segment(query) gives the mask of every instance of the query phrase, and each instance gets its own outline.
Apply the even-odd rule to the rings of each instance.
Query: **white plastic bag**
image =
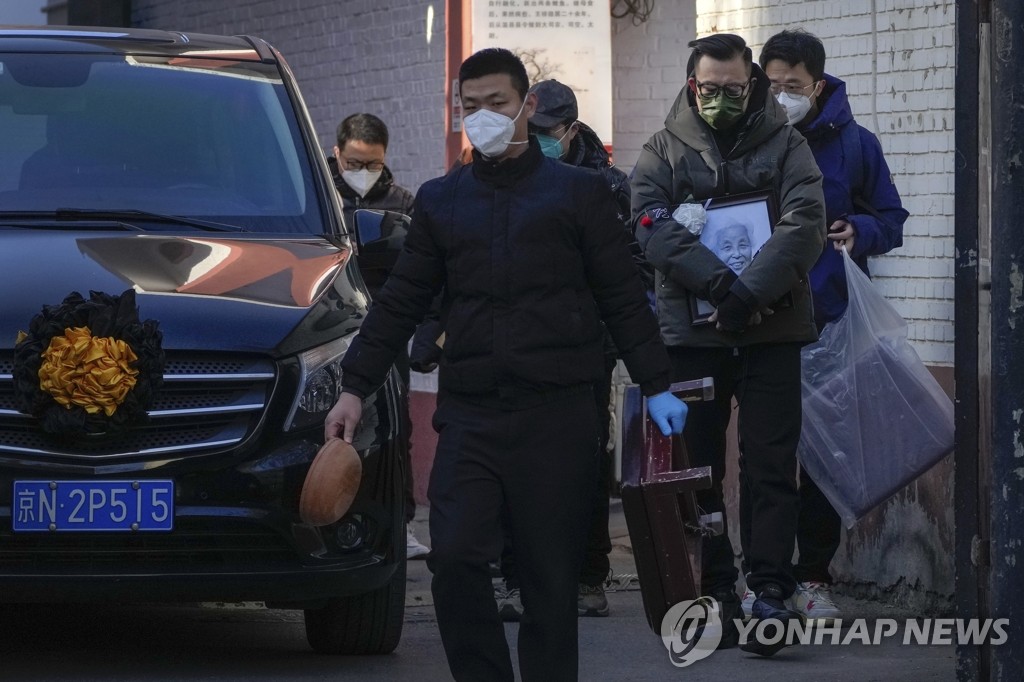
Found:
[[[824,328],[819,341],[802,349],[802,385],[803,425],[798,453],[801,465],[837,510],[847,527],[937,463],[953,449],[954,425],[953,404],[908,342],[906,323],[877,290],[844,250],[844,260],[849,296],[847,312]]]

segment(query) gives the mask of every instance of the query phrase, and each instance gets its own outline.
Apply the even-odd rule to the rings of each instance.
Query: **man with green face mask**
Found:
[[[740,538],[745,562],[751,567],[746,583],[756,596],[751,615],[758,620],[783,622],[801,617],[785,605],[796,586],[791,567],[799,508],[796,478],[796,452],[801,426],[800,347],[817,338],[806,274],[820,255],[826,232],[821,175],[805,139],[787,121],[786,112],[769,93],[770,84],[740,36],[719,33],[690,42],[689,79],[666,118],[664,129],[654,134],[643,148],[632,178],[632,214],[639,243],[656,272],[657,307],[662,336],[672,359],[674,381],[711,375],[715,383],[715,401],[692,404],[684,435],[692,465],[712,467],[713,488],[697,492],[697,503],[707,513],[724,510],[723,489],[727,432],[734,397],[738,405],[740,507],[753,513],[741,515]],[[733,194],[773,192],[779,215],[769,239],[738,274],[700,240],[700,205]],[[735,553],[727,534],[704,539],[701,592],[721,602],[723,627],[720,649],[738,644],[738,634],[733,619],[740,616]],[[767,639],[760,643],[753,628],[742,646],[746,651],[771,656],[785,645],[786,637],[773,638],[766,626]],[[692,319],[690,302],[695,297],[710,302],[716,309],[707,325]],[[785,297],[792,305],[775,304]]]

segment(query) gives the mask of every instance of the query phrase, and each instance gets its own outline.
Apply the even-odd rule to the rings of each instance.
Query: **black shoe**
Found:
[[[766,589],[760,592],[752,607],[752,619],[756,621],[769,621],[763,630],[770,643],[760,641],[756,635],[756,628],[751,628],[748,632],[748,638],[746,642],[740,645],[741,650],[763,656],[770,657],[788,645],[787,638],[788,625],[789,621],[805,622],[800,614],[787,608],[783,600],[775,596],[770,596],[772,590]],[[782,629],[781,637],[776,627]],[[798,639],[792,643],[798,643]]]
[[[734,619],[741,617],[741,610],[740,601],[735,592],[728,590],[712,591],[710,596],[719,603],[722,632],[722,637],[716,649],[721,650],[732,648],[737,645],[739,638],[739,633],[735,625]],[[701,631],[698,631],[697,636],[699,640]]]

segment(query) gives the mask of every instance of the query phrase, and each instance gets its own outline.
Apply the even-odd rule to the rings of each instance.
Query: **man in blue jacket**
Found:
[[[842,251],[844,247],[862,270],[868,274],[868,256],[878,256],[902,245],[903,225],[907,217],[876,136],[855,122],[847,96],[845,82],[824,72],[826,54],[821,40],[802,30],[788,30],[772,36],[763,47],[759,61],[771,84],[771,92],[786,109],[789,122],[806,137],[823,177],[828,242],[809,274],[817,328],[840,317],[847,308],[847,291]],[[828,568],[840,544],[841,519],[815,483],[802,470],[800,476],[800,511],[797,534],[798,560],[793,573],[798,583],[792,605],[810,619],[834,619],[841,615],[831,596],[832,578]],[[748,590],[744,595],[744,611],[748,612],[754,596]]]
[[[402,253],[343,360],[343,392],[325,420],[325,436],[352,440],[362,414],[362,400],[378,386],[442,289],[445,338],[439,368],[438,408],[432,420],[439,438],[429,484],[432,588],[440,635],[454,679],[513,682],[514,676],[504,629],[494,602],[489,563],[502,549],[502,517],[508,520],[525,609],[519,629],[519,667],[523,682],[576,680],[578,664],[577,586],[597,478],[598,418],[592,385],[604,374],[602,320],[634,380],[643,388],[651,417],[665,435],[682,432],[688,408],[669,392],[670,364],[607,185],[599,173],[544,157],[536,137],[527,137],[527,121],[537,105],[522,62],[508,50],[492,48],[475,53],[461,65],[459,75],[465,130],[474,148],[473,162],[420,186]]]

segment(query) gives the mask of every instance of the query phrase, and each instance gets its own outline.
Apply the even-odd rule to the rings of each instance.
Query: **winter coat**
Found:
[[[647,290],[653,289],[653,268],[646,262],[631,231],[630,210],[630,187],[628,178],[621,170],[612,164],[610,156],[595,131],[585,124],[577,121],[578,131],[565,155],[561,160],[569,165],[597,170],[605,179],[613,195],[619,218],[627,232],[634,262]],[[413,370],[431,372],[440,358],[441,350],[435,343],[443,330],[441,300],[437,300],[430,313],[415,334],[410,355],[413,360]],[[472,147],[467,147],[452,167],[449,172],[472,162]],[[619,355],[610,337],[606,333],[605,344],[605,355],[612,359]]]
[[[836,220],[844,219],[853,224],[856,233],[851,258],[869,275],[867,257],[884,254],[902,245],[903,229],[908,213],[903,207],[879,142],[875,135],[855,122],[846,93],[846,84],[841,80],[825,73],[826,85],[818,101],[820,112],[811,122],[798,128],[806,138],[823,177],[823,186],[826,208],[826,225],[831,226]],[[828,240],[810,274],[816,321],[819,328],[842,315],[846,308],[848,299],[842,254]],[[860,147],[860,172],[848,167],[857,160],[846,159],[848,149],[843,140],[843,134],[851,134]]]
[[[632,376],[648,395],[668,389],[670,365],[628,248],[609,188],[599,173],[544,157],[534,137],[527,150],[519,157],[495,163],[475,154],[473,163],[424,184],[417,193],[411,225],[400,258],[343,361],[344,390],[365,396],[383,381],[390,363],[429,309],[433,297],[443,289],[446,339],[439,371],[439,390],[507,409],[541,403],[564,389],[586,390],[604,374],[601,320],[606,324]]]
[[[605,179],[613,194],[616,205],[619,209],[620,219],[626,225],[630,215],[630,186],[626,174],[611,163],[610,156],[595,131],[582,122],[576,121],[577,133],[561,161],[574,166],[594,169],[599,171]]]
[[[663,341],[669,346],[730,347],[761,343],[810,342],[817,338],[807,274],[822,251],[826,228],[821,175],[804,137],[787,123],[785,111],[768,93],[768,79],[755,63],[752,75],[756,79],[746,114],[739,122],[732,149],[720,150],[711,127],[699,116],[693,93],[685,85],[667,116],[664,129],[653,135],[641,151],[632,181],[632,213],[638,240],[657,272],[656,299]],[[724,262],[670,215],[679,204],[766,190],[774,192],[779,213],[773,234],[738,278]],[[693,295],[717,305],[730,293],[740,297],[753,310],[771,309],[775,312],[739,334],[718,331],[713,324],[691,324],[690,300]]]
[[[630,216],[631,206],[631,196],[629,179],[623,171],[611,163],[611,158],[603,143],[594,130],[582,122],[576,121],[577,133],[561,161],[574,166],[594,169],[601,173],[612,192],[618,212],[618,217],[627,233],[634,264],[644,284],[645,290],[652,290],[654,283],[653,269],[645,259],[632,231]],[[606,334],[605,343],[605,353],[612,363],[617,356],[618,352],[610,336]]]

